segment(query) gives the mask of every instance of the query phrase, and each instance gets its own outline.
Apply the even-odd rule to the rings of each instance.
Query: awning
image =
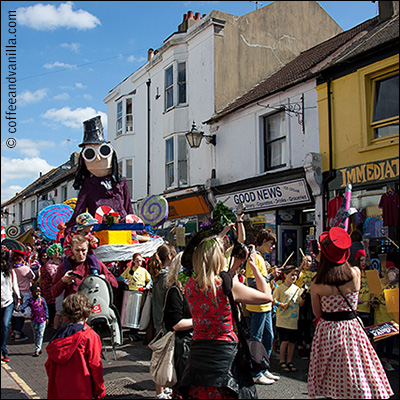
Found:
[[[169,210],[168,215],[168,219],[172,219],[185,217],[204,214],[211,212],[205,201],[203,196],[194,196],[186,198],[172,201],[168,200]]]

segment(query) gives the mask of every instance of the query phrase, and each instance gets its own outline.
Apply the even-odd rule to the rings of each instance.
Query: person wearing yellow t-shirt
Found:
[[[305,290],[300,288],[295,284],[298,276],[298,268],[292,265],[284,267],[282,272],[283,278],[283,283],[274,290],[273,297],[273,304],[277,306],[276,319],[276,325],[278,330],[280,341],[280,366],[283,371],[290,372],[294,372],[297,370],[293,363],[293,359],[298,333],[299,308],[303,305],[305,301],[303,291]]]
[[[360,317],[364,324],[364,326],[369,326],[373,324],[373,317],[371,307],[373,300],[374,296],[370,292],[366,274],[366,254],[364,250],[360,250],[356,252],[354,257],[355,265],[360,268],[361,274],[361,284],[359,292],[358,304],[357,309],[357,315]]]
[[[149,285],[150,281],[151,281],[151,277],[149,273],[146,269],[142,267],[143,259],[139,253],[135,253],[132,258],[131,265],[126,268],[124,272],[120,276],[125,279],[129,287],[129,290],[139,290],[140,288],[144,288]]]
[[[304,289],[305,302],[300,308],[299,312],[298,329],[298,356],[302,359],[308,359],[311,349],[313,321],[314,317],[312,309],[310,290],[312,280],[317,273],[311,270],[312,263],[312,259],[311,255],[305,255],[299,268],[300,273],[296,283],[297,286]]]
[[[251,313],[251,337],[263,343],[269,356],[271,355],[274,337],[272,319],[272,306],[271,302],[266,304],[258,305],[246,305],[246,309]],[[262,255],[264,253],[270,253],[274,248],[276,244],[276,235],[271,231],[263,228],[258,234],[256,238],[256,251],[257,251],[255,263],[258,269],[263,276],[271,280],[273,277],[268,276],[267,271],[270,267],[269,263],[265,261]],[[277,380],[279,380],[279,376],[273,374],[267,370],[253,376],[255,383],[262,384],[272,384]],[[255,277],[248,262],[247,261],[245,274],[247,286],[255,287]]]
[[[390,321],[394,321],[399,322],[395,317],[393,313],[388,313],[386,306],[386,301],[384,291],[388,289],[394,289],[399,287],[399,270],[392,262],[388,261],[386,262],[387,274],[387,281],[386,278],[381,279],[382,287],[382,292],[375,299],[374,305],[375,309],[374,316],[374,323],[375,325],[384,323]],[[395,342],[395,336],[390,336],[385,339],[377,341],[376,347],[378,356],[382,359],[383,365],[386,371],[394,371],[394,369],[390,362],[391,361]]]

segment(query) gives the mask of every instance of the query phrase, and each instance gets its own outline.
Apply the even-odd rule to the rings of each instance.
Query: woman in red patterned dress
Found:
[[[185,371],[179,386],[181,392],[185,398],[194,398],[233,399],[238,398],[240,389],[238,379],[251,371],[238,371],[234,362],[237,351],[238,338],[234,330],[232,314],[229,301],[223,290],[220,273],[224,268],[225,264],[223,244],[216,235],[201,241],[194,251],[192,256],[194,274],[186,283],[185,292],[189,305],[193,321],[193,338]],[[251,304],[264,304],[272,301],[272,297],[270,287],[263,278],[255,264],[255,253],[253,245],[249,262],[255,276],[258,291],[246,286],[234,278],[232,284],[232,293],[236,302]],[[243,260],[235,259],[232,267],[233,271]],[[250,374],[250,386],[254,387]]]
[[[356,310],[361,282],[361,273],[359,267],[352,267],[347,261],[350,254],[351,239],[345,230],[338,227],[332,227],[328,232],[324,232],[320,235],[319,242],[320,251],[318,255],[314,255],[319,263],[317,274],[311,286],[311,300],[314,314],[318,320],[312,345],[308,378],[308,392],[310,397],[314,398],[318,395],[334,399],[388,399],[393,393],[382,365],[363,328],[361,320],[357,321],[355,313],[351,310]]]

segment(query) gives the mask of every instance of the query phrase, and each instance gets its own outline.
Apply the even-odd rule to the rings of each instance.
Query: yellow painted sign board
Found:
[[[394,288],[396,289],[388,289],[384,290],[384,292],[386,303],[387,312],[394,313],[399,313],[399,288]]]
[[[382,287],[378,271],[376,270],[367,270],[365,271],[366,275],[369,289],[370,293],[378,295],[382,292]]]

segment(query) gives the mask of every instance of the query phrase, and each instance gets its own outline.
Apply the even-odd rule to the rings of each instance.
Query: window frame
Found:
[[[116,130],[116,137],[118,137],[122,135],[123,133],[123,100],[122,100],[117,103],[117,107]]]
[[[189,183],[188,164],[188,150],[186,138],[184,134],[175,134],[165,139],[165,186],[166,190],[174,188],[188,187]],[[172,151],[168,149],[168,144],[172,143]],[[174,179],[170,180],[171,175]]]
[[[394,71],[389,74],[380,75],[371,79],[371,111],[369,123],[371,130],[371,140],[374,141],[382,139],[388,137],[392,137],[397,134],[392,134],[379,136],[375,137],[375,130],[383,127],[392,125],[397,122],[397,126],[399,122],[399,114],[393,116],[388,118],[381,119],[374,121],[374,116],[376,109],[377,97],[377,84],[391,78],[399,75],[398,71]]]
[[[373,80],[382,79],[399,73],[399,65],[398,56],[392,56],[378,63],[375,63],[359,70],[358,73],[358,77],[360,88],[361,100],[361,123],[360,140],[361,146],[358,151],[361,153],[376,149],[393,146],[395,144],[399,144],[399,134],[390,135],[374,139],[373,127],[371,125],[373,117]],[[397,119],[392,119],[390,122],[398,120],[398,116]]]
[[[271,171],[277,169],[286,167],[288,164],[288,150],[287,143],[288,137],[287,126],[287,122],[285,111],[280,111],[274,112],[262,116],[262,132],[261,136],[262,144],[262,164],[261,162],[262,172]],[[266,121],[271,118],[278,117],[276,116],[280,116],[281,120],[281,126],[284,130],[284,136],[280,136],[274,139],[267,141],[267,127],[268,125]],[[271,162],[268,163],[268,149],[272,147],[270,146],[279,142],[283,142],[283,149],[280,153],[280,158],[285,162],[278,165],[271,165]]]
[[[131,198],[131,202],[134,198],[135,191],[134,182],[134,157],[130,157],[132,158],[123,158],[118,160],[118,170],[121,175],[125,177],[128,189],[130,193]],[[128,164],[131,163],[130,167],[131,173],[129,173],[129,168]]]
[[[165,186],[167,189],[175,186],[175,154],[174,136],[167,138],[165,142]],[[169,147],[169,144],[172,144],[172,151]],[[172,176],[172,182],[171,179],[171,174]],[[172,175],[171,173],[172,170]]]
[[[125,133],[129,134],[130,133],[134,133],[134,115],[133,108],[134,106],[133,97],[129,97],[125,99]],[[132,118],[131,119],[131,128],[129,131],[128,126],[128,117]],[[130,102],[131,111],[129,114],[128,111],[128,102]]]
[[[171,65],[165,69],[164,74],[164,95],[165,99],[164,106],[164,110],[167,111],[173,108],[174,106],[174,81],[175,83],[174,74],[174,64]],[[167,75],[169,70],[172,70],[172,76],[171,83],[168,87],[167,84],[170,82],[167,82]],[[172,97],[172,103],[170,106],[168,102],[169,98],[169,93],[171,93]]]
[[[134,119],[134,96],[129,96],[118,99],[120,100],[117,103],[116,126],[116,138],[117,138],[123,135],[130,134],[135,134]],[[128,117],[131,117],[132,123],[132,130],[128,130]],[[131,111],[132,112],[128,113],[128,105],[129,101],[131,104]]]
[[[62,202],[66,201],[67,199],[68,201],[68,187],[69,186],[65,185],[61,187],[61,192]]]
[[[187,66],[187,60],[176,60],[165,69],[164,70],[164,111],[165,113],[177,107],[183,107],[188,105],[188,92],[187,87],[188,83]],[[171,84],[167,86],[167,75],[168,71],[172,71],[170,74],[172,80]],[[181,80],[180,73],[180,68],[184,65],[184,79]],[[184,96],[181,96],[183,92]],[[169,103],[169,98],[171,100]]]
[[[187,104],[187,70],[186,65],[187,65],[186,61],[182,61],[184,62],[177,62],[177,104],[178,106]],[[180,72],[179,68],[181,65],[185,65],[184,66],[185,79],[181,81],[180,78]],[[181,101],[181,87],[183,87],[184,85],[184,101]]]
[[[31,218],[34,218],[36,215],[36,202],[35,200],[31,200]]]

